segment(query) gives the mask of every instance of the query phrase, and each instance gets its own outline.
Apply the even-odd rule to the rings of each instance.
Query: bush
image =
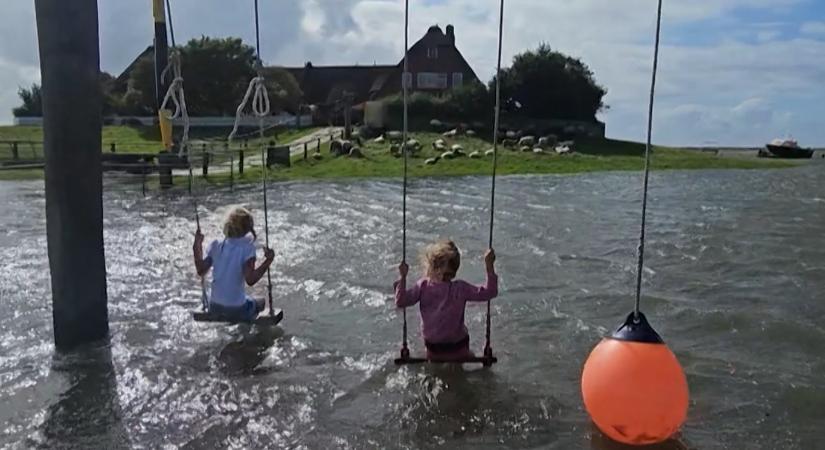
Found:
[[[441,97],[419,92],[412,93],[409,97],[408,104],[409,124],[411,129],[428,129],[430,122],[434,119],[444,122],[457,122],[461,123],[478,122],[485,124],[492,123],[494,101],[486,87],[478,82],[453,90],[450,94]],[[398,95],[385,99],[387,103],[387,111],[391,128],[399,129],[402,123],[403,113],[403,95]]]

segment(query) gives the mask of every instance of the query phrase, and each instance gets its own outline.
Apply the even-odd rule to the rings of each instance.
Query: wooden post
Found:
[[[320,153],[321,145],[321,140],[319,137],[317,140],[317,147],[316,151],[319,153]]]
[[[14,141],[13,143],[12,141],[12,156],[13,160],[18,160],[19,158],[19,153],[18,142]]]
[[[308,142],[305,141],[304,146],[304,152],[303,157],[304,161],[307,161],[308,159]]]
[[[167,86],[162,77],[162,73],[168,63],[168,43],[166,13],[162,0],[153,0],[154,36],[154,53],[155,85],[157,108],[159,109],[164,99]]]
[[[98,9],[96,0],[35,0],[35,6],[42,84],[43,134],[48,255],[51,280],[53,328],[55,345],[58,350],[66,350],[105,338],[109,331],[107,299],[106,265],[104,255],[101,144],[101,108]]]
[[[116,153],[116,143],[114,142],[113,141],[110,145],[110,152],[112,153]]]
[[[157,159],[158,163],[157,163],[159,179],[159,184],[161,189],[170,189],[173,185],[173,180],[171,164],[171,159],[176,157],[164,150],[158,154]],[[187,159],[189,156],[187,153]]]
[[[230,156],[230,190],[234,192],[234,157],[231,153]]]
[[[239,175],[243,175],[244,171],[244,150],[242,149],[240,150],[239,151],[239,169],[238,171]]]
[[[202,175],[205,177],[209,176],[208,175],[208,169],[210,161],[210,155],[207,149],[205,143],[202,147]]]

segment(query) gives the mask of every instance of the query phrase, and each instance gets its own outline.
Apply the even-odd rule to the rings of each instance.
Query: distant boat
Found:
[[[795,140],[791,139],[782,140],[780,139],[776,139],[766,145],[766,150],[760,150],[759,155],[761,157],[769,157],[789,159],[810,159],[814,153],[813,150],[801,148]]]

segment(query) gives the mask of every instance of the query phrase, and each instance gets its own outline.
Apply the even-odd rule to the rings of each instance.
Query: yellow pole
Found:
[[[171,117],[171,111],[165,109],[161,109],[158,113],[159,119],[159,123],[161,135],[162,142],[165,149],[171,150],[173,146],[173,133]]]
[[[152,0],[153,10],[153,15],[155,23],[166,23],[165,9],[163,4],[163,0]]]

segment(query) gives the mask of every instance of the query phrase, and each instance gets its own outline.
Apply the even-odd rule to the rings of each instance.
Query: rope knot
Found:
[[[235,138],[247,105],[249,104],[252,114],[261,120],[270,115],[271,107],[268,91],[266,85],[266,81],[260,71],[255,77],[251,79],[243,99],[236,111],[235,123],[233,129],[228,138],[230,142]]]
[[[189,136],[190,122],[185,98],[184,85],[184,80],[182,76],[181,63],[181,58],[179,50],[173,49],[170,53],[168,63],[166,67],[161,74],[161,79],[165,80],[171,75],[172,79],[170,83],[160,108],[162,110],[167,110],[170,102],[174,105],[174,109],[169,120],[180,119],[183,121],[183,134],[180,143],[180,148],[178,154],[181,157],[187,149]]]

